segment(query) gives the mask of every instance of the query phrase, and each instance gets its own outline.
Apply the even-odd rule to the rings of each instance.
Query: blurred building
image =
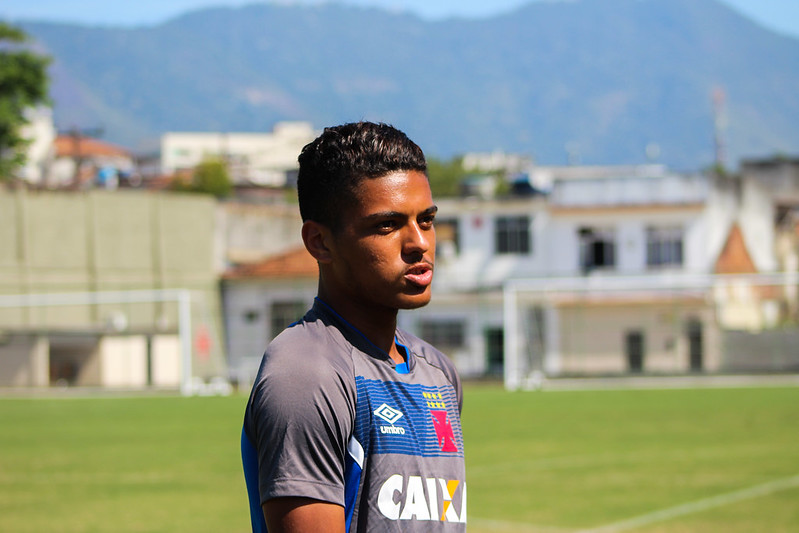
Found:
[[[216,265],[217,271],[221,273],[232,267],[256,263],[302,245],[301,232],[302,223],[296,204],[227,200],[217,204],[216,213]]]
[[[707,211],[712,196],[708,177],[701,175],[684,176],[656,171],[649,175],[641,168],[619,174],[589,172],[553,178],[548,196],[483,200],[478,198],[438,200],[437,230],[439,234],[435,295],[429,306],[403,317],[404,325],[447,351],[466,375],[504,374],[508,336],[521,336],[516,359],[523,358],[528,373],[534,370],[552,375],[638,372],[683,372],[701,367],[707,370],[718,368],[718,352],[711,328],[706,327],[704,353],[695,353],[691,362],[689,331],[694,335],[698,324],[711,323],[712,308],[695,294],[661,294],[645,287],[633,290],[640,276],[655,284],[674,274],[707,273],[712,269],[714,254],[723,242],[724,213]],[[516,287],[513,297],[525,300],[516,312],[519,323],[508,333],[508,283]],[[624,294],[587,294],[585,285],[603,286],[609,279],[631,288]]]
[[[26,153],[26,161],[24,165],[18,172],[18,177],[23,180],[34,185],[43,185],[46,179],[48,170],[55,156],[55,150],[53,145],[56,135],[51,108],[40,107],[29,109],[26,113],[27,124],[22,127],[21,137],[29,141]]]
[[[96,187],[114,189],[118,187],[121,179],[131,177],[136,171],[134,156],[130,151],[118,145],[87,136],[77,131],[58,135],[54,141],[55,156],[47,171],[45,184],[51,188],[91,188]]]
[[[26,116],[28,123],[21,128],[21,134],[29,143],[27,147],[25,164],[17,171],[17,177],[33,187],[54,189],[67,188],[91,188],[98,187],[112,189],[122,184],[126,185],[139,184],[137,165],[133,154],[123,147],[95,138],[102,131],[98,129],[86,130],[76,129],[58,134],[54,125],[52,109],[44,107],[27,109]]]
[[[428,340],[450,356],[464,376],[502,375],[511,386],[522,386],[539,375],[560,376],[799,370],[799,355],[786,346],[799,344],[797,333],[797,282],[799,278],[799,182],[795,160],[746,161],[740,176],[671,173],[659,166],[562,168],[548,170],[548,194],[497,197],[475,194],[468,197],[438,199],[435,294],[429,306],[399,315],[400,326]],[[282,329],[287,315],[298,316],[316,292],[316,267],[302,247],[227,271],[223,287],[231,368],[238,368],[237,380],[252,378],[265,345]]]
[[[742,371],[764,371],[799,370],[799,309],[797,303],[799,299],[799,159],[778,157],[742,161],[740,175],[719,180],[718,187],[727,189],[730,204],[735,206],[736,218],[715,271],[727,274],[714,288],[714,296],[724,330],[722,349],[726,368]]]
[[[437,255],[433,300],[427,307],[399,314],[399,326],[429,341],[450,356],[465,377],[503,376],[510,387],[525,386],[544,376],[786,371],[799,369],[799,187],[799,160],[779,158],[744,162],[739,175],[675,174],[658,167],[591,167],[553,172],[546,192],[498,197],[483,194],[437,199]],[[59,383],[124,387],[183,385],[182,354],[191,351],[196,379],[228,378],[245,385],[254,375],[267,342],[309,308],[317,289],[317,267],[300,240],[301,221],[295,204],[246,200],[216,202],[208,196],[120,191],[55,192],[20,190],[0,195],[0,384],[21,386]],[[189,343],[181,335],[177,300],[38,306],[42,295],[147,292],[186,289],[193,294]]]
[[[300,319],[311,306],[316,293],[318,282],[318,268],[316,262],[302,244],[263,260],[231,268],[224,274],[222,284],[222,298],[224,310],[230,375],[236,383],[250,384],[256,376],[264,350],[269,342],[290,324]]]
[[[462,165],[465,171],[471,173],[501,173],[505,175],[512,175],[527,172],[534,167],[532,159],[529,155],[508,153],[501,151],[496,151],[492,152],[472,152],[468,153],[463,156]]]
[[[161,141],[161,159],[162,171],[167,174],[194,169],[199,163],[208,158],[220,158],[227,161],[234,184],[254,184],[264,186],[282,187],[293,182],[298,166],[297,157],[303,147],[315,138],[318,134],[308,122],[282,122],[275,125],[272,133],[245,133],[223,132],[211,133],[189,132],[172,132],[164,134]]]
[[[402,317],[404,326],[446,350],[466,375],[501,374],[518,386],[531,375],[593,375],[597,374],[774,371],[799,368],[799,356],[785,346],[798,340],[796,329],[779,326],[796,322],[797,276],[796,195],[799,190],[795,160],[745,162],[740,177],[673,174],[658,166],[585,168],[551,172],[546,197],[438,200],[438,251],[435,294],[431,305]]]

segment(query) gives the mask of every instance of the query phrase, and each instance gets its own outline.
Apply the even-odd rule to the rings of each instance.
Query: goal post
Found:
[[[166,339],[176,337],[176,342],[161,342],[160,349],[161,373],[171,375],[164,380],[175,385],[183,395],[230,392],[224,372],[217,371],[211,379],[198,375],[195,361],[198,357],[209,359],[211,347],[222,353],[216,358],[224,360],[217,323],[213,320],[202,292],[185,289],[157,289],[153,290],[101,291],[0,295],[0,331],[6,338],[13,335],[34,335],[45,338],[86,336],[96,339],[138,339],[142,342],[130,344],[116,343],[118,355],[111,347],[109,354],[101,354],[111,367],[114,358],[124,359],[123,368],[113,371],[93,370],[93,377],[88,379],[91,385],[103,387],[126,381],[118,374],[126,372],[141,379],[129,378],[126,387],[143,388],[152,385],[152,338]],[[139,346],[138,353],[131,356],[131,346]],[[96,362],[86,363],[86,367],[95,367],[101,364]],[[4,352],[0,342],[0,360]],[[92,349],[103,352],[103,348]]]
[[[504,352],[504,385],[510,390],[539,388],[548,377],[604,375],[769,372],[799,372],[799,358],[788,347],[799,342],[799,272],[777,272],[752,274],[699,274],[667,273],[647,275],[618,275],[595,273],[583,276],[508,280],[503,286]]]

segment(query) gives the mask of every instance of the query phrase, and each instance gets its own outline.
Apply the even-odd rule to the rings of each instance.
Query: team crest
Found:
[[[454,431],[448,418],[448,411],[430,410],[431,413],[436,434],[439,446],[442,452],[457,452],[458,450],[455,441]]]
[[[431,416],[439,447],[442,452],[457,452],[458,449],[455,443],[455,438],[453,429],[446,409],[446,405],[440,393],[434,393],[424,392],[423,395],[430,410]]]

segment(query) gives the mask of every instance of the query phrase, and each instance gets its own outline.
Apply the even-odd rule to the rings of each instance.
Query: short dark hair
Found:
[[[401,131],[388,124],[363,121],[325,128],[320,136],[304,147],[298,158],[299,168],[297,183],[300,213],[303,221],[311,220],[321,223],[333,230],[339,229],[340,213],[354,201],[357,188],[364,179],[375,178],[397,171],[418,171],[426,174],[427,168],[423,151]]]

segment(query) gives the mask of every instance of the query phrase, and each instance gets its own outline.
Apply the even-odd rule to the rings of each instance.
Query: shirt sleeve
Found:
[[[245,427],[258,453],[258,480],[261,504],[275,497],[307,497],[344,506],[344,468],[347,445],[354,421],[355,392],[353,380],[347,378],[347,368],[336,368],[325,353],[326,347],[316,347],[315,353],[302,353],[293,348],[289,354],[278,345],[268,349],[248,406]]]

